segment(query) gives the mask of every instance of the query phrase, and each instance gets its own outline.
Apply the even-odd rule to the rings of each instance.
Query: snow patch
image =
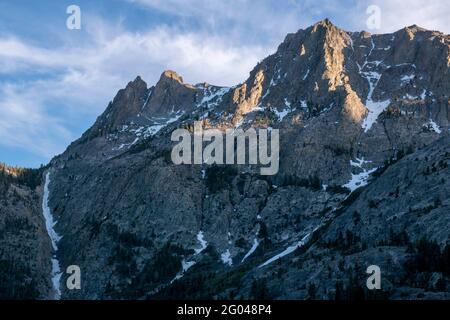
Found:
[[[244,120],[242,117],[236,124],[234,127],[235,130],[242,126],[243,122],[244,124]]]
[[[375,89],[381,77],[381,73],[374,71],[362,71],[367,65],[371,65],[379,66],[383,61],[367,61],[375,47],[375,45],[372,38],[372,46],[369,52],[363,65],[361,66],[358,65],[360,74],[365,77],[369,84],[369,92],[366,101],[365,105],[368,110],[368,114],[364,120],[362,126],[365,132],[367,132],[377,120],[379,115],[388,107],[391,101],[388,99],[384,101],[374,101],[372,96]]]
[[[202,252],[207,246],[207,242],[204,238],[204,236],[203,231],[199,231],[199,233],[197,235],[197,239],[200,245],[200,248],[196,249],[194,249],[196,254],[198,254]]]
[[[284,109],[280,111],[279,111],[275,109],[273,110],[277,117],[278,117],[279,121],[282,121],[286,115],[290,113],[290,109]]]
[[[414,67],[412,68],[417,69],[415,64],[411,63],[399,63],[401,64],[397,64],[390,67],[396,67],[409,66]]]
[[[415,76],[412,74],[410,75],[406,75],[402,76],[400,80],[403,82],[401,83],[405,83],[410,81],[413,80]]]
[[[365,132],[367,132],[377,120],[379,115],[388,107],[390,103],[389,99],[385,101],[380,102],[376,102],[372,100],[372,96],[373,88],[371,88],[371,91],[369,96],[366,101],[366,106],[368,110],[368,114],[366,118],[364,120],[362,126],[363,127]]]
[[[184,113],[184,111],[180,111],[176,112],[172,111],[173,115],[169,118],[145,118],[151,121],[155,124],[148,126],[140,126],[136,128],[129,127],[134,125],[134,122],[129,125],[123,125],[119,132],[120,133],[130,133],[136,135],[133,141],[126,143],[122,143],[118,146],[112,148],[113,151],[117,151],[125,148],[129,148],[137,143],[141,137],[145,139],[154,135],[162,129],[168,125],[178,120]],[[108,140],[118,139],[118,135],[116,134],[109,136]]]
[[[377,120],[379,115],[388,107],[391,102],[389,99],[382,101],[373,101],[372,97],[374,90],[381,76],[381,74],[377,72],[372,71],[370,72],[362,72],[361,74],[365,76],[369,83],[369,92],[366,101],[365,105],[368,110],[368,114],[364,120],[362,126],[365,132],[369,131],[370,129]]]
[[[258,267],[259,268],[263,267],[293,252],[298,248],[302,247],[306,242],[310,235],[310,233],[308,233],[299,241],[293,245],[292,245],[287,248],[282,252],[276,255],[265,262]]]
[[[291,104],[287,99],[286,97],[284,100],[286,107],[289,107],[287,108],[291,109]]]
[[[274,73],[269,84],[269,87],[276,86],[281,78],[281,71],[278,67],[277,69]],[[286,75],[287,74],[284,74],[284,78]]]
[[[284,110],[279,111],[275,109],[273,111],[276,115],[278,117],[279,121],[282,121],[292,110],[291,103],[285,98],[284,100],[286,108],[282,109]]]
[[[231,266],[232,266],[232,261],[231,254],[228,248],[227,251],[221,254],[221,259],[223,263],[228,265]]]
[[[170,282],[171,285],[174,281],[179,279],[183,277],[185,274],[192,266],[196,264],[196,262],[194,261],[186,261],[184,258],[182,261],[182,271],[177,274]]]
[[[306,80],[306,79],[308,76],[310,72],[310,70],[309,68],[303,77],[302,80]]]
[[[162,129],[168,125],[178,120],[184,113],[183,111],[180,111],[175,114],[175,115],[168,119],[163,122],[158,123],[154,125],[147,127],[147,128],[144,133],[143,131],[144,138],[147,138],[156,134]]]
[[[439,134],[443,132],[442,131],[436,122],[434,122],[431,118],[429,121],[429,124],[433,130],[434,131]]]
[[[365,161],[364,158],[358,159],[360,158],[356,158],[356,161],[350,160],[350,165],[356,167],[362,168],[362,164],[363,165],[367,163],[369,163],[372,161]]]
[[[142,107],[141,108],[141,113],[147,105],[150,97],[152,93],[152,90],[150,89],[148,94]]]
[[[204,92],[204,96],[202,100],[199,104],[199,106],[205,104],[210,108],[211,107],[216,106],[221,102],[224,95],[232,89],[229,87],[222,87],[215,91],[216,92],[211,92],[211,90],[207,88]]]
[[[246,115],[251,113],[260,111],[264,111],[264,108],[259,104],[252,109],[248,111],[243,113],[243,115]]]
[[[250,255],[254,253],[257,248],[259,244],[258,240],[255,237],[252,247],[250,249],[245,255],[241,261],[242,262],[244,262]]]
[[[422,99],[420,100],[425,100],[426,96],[426,92],[428,92],[424,89],[420,97]]]
[[[353,40],[349,34],[348,36],[348,40],[349,38],[350,45],[352,49],[353,52],[354,50],[354,44]]]
[[[374,169],[367,170],[363,170],[361,173],[355,174],[352,173],[352,177],[348,183],[342,186],[348,188],[352,192],[359,188],[368,184],[368,179],[370,175],[371,174],[377,170],[379,168],[372,168]]]
[[[308,108],[307,104],[305,100],[301,100],[303,101],[300,101],[301,105],[301,108]]]
[[[183,272],[185,272],[189,269],[194,265],[195,265],[196,262],[194,261],[185,261],[183,258],[182,263],[182,268]]]

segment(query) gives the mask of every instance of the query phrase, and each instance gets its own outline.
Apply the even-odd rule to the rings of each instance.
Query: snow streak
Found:
[[[57,222],[53,218],[48,204],[49,198],[49,192],[50,174],[48,171],[45,176],[44,192],[43,195],[42,210],[45,221],[46,229],[50,239],[52,245],[53,253],[51,260],[52,267],[51,274],[51,278],[53,289],[53,295],[52,299],[59,300],[61,295],[60,286],[61,271],[60,270],[59,262],[57,259],[56,254],[58,249],[57,244],[61,237],[55,232],[54,227]]]

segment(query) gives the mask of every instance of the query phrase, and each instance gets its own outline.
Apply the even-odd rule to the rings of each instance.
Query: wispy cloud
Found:
[[[366,3],[372,3],[379,6],[381,10],[381,32],[393,32],[401,28],[415,24],[430,30],[438,30],[446,33],[450,33],[450,24],[448,23],[450,15],[450,8],[448,0],[432,0],[428,1],[418,0],[410,0],[406,2],[401,0],[371,0]]]
[[[450,13],[450,7],[447,0],[433,0],[429,1],[417,0],[409,0],[405,6],[405,0],[305,0],[269,1],[231,0],[227,1],[213,0],[125,0],[154,10],[164,12],[181,17],[194,18],[202,24],[213,29],[227,25],[234,29],[240,29],[248,37],[248,30],[257,31],[262,34],[271,35],[296,31],[299,27],[304,27],[313,23],[317,20],[327,17],[339,24],[342,28],[350,30],[361,30],[366,29],[367,14],[366,10],[369,5],[378,5],[381,10],[381,29],[372,31],[379,33],[392,32],[409,25],[416,24],[429,29],[438,30],[449,33],[450,27],[448,20]]]
[[[189,28],[194,26],[211,34],[218,34],[225,38],[231,37],[237,41],[265,43],[273,45],[278,43],[288,32],[295,32],[300,28],[312,24],[315,18],[310,15],[307,9],[313,6],[313,2],[309,0],[305,1],[290,0],[286,1],[274,1],[262,0],[258,1],[244,0],[229,0],[225,1],[215,0],[171,0],[167,1],[161,0],[125,0],[125,1],[148,8],[154,12],[163,12],[178,17],[177,23]]]
[[[26,75],[22,81],[3,81],[0,100],[0,111],[2,115],[0,122],[1,145],[18,146],[48,158],[62,151],[75,136],[66,127],[74,126],[69,119],[80,119],[84,114],[92,119],[103,111],[108,101],[112,99],[116,91],[137,75],[141,75],[151,85],[155,83],[164,69],[171,68],[184,75],[186,80],[194,83],[205,81],[221,85],[235,84],[245,79],[252,66],[267,53],[267,49],[260,47],[240,46],[234,47],[222,39],[201,34],[180,32],[163,27],[154,29],[144,33],[135,33],[123,31],[114,35],[97,27],[90,35],[91,39],[85,44],[75,49],[65,46],[51,50],[35,46],[13,37],[0,38],[0,74],[20,73]],[[51,76],[47,77],[36,76],[37,69],[50,72]],[[89,123],[84,123],[85,130]]]
[[[0,113],[3,115],[0,118],[0,143],[7,146],[13,147],[18,146],[35,154],[41,157],[48,157],[55,154],[60,151],[58,143],[64,143],[74,137],[59,119],[48,114],[44,108],[44,104],[41,95],[35,92],[35,88],[20,87],[19,85],[3,85],[0,91]]]

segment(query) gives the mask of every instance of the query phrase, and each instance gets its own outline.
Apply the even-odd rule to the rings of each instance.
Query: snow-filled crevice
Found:
[[[145,100],[141,108],[141,113],[144,110],[147,105],[150,98],[153,90],[151,89],[149,89],[149,91]]]
[[[286,248],[285,250],[269,259],[258,267],[261,268],[271,263],[280,259],[283,257],[292,253],[297,249],[305,245],[311,233],[307,233],[301,240]]]
[[[244,262],[248,257],[254,253],[257,248],[259,244],[258,240],[255,237],[252,247],[250,249],[245,255],[241,261],[242,262]]]
[[[51,263],[52,269],[51,268],[52,295],[50,299],[59,300],[61,296],[60,283],[61,274],[59,262],[57,258],[57,251],[58,249],[57,244],[61,238],[57,233],[54,228],[57,222],[54,219],[51,213],[48,202],[49,202],[49,192],[50,176],[50,172],[47,172],[45,176],[44,191],[43,193],[42,210],[45,222],[46,229],[50,239],[53,251],[51,259]]]
[[[171,284],[176,280],[181,279],[190,268],[196,264],[195,257],[196,256],[198,255],[207,248],[208,244],[204,237],[203,231],[199,231],[196,237],[200,247],[194,249],[194,255],[190,258],[192,259],[193,258],[195,260],[187,260],[184,258],[181,263],[181,271],[177,273],[175,277],[168,283]]]
[[[196,264],[196,262],[194,261],[186,261],[184,258],[181,263],[182,263],[182,270],[178,273],[177,274],[170,282],[171,285],[174,281],[175,281],[182,278],[185,274],[192,266]]]
[[[362,66],[358,66],[360,75],[364,77],[368,81],[369,87],[369,91],[367,96],[365,105],[368,110],[368,113],[362,124],[362,128],[363,128],[365,132],[369,131],[372,126],[377,120],[379,115],[388,107],[391,102],[389,99],[382,101],[373,101],[373,95],[374,91],[381,77],[381,73],[373,70],[373,67],[376,67],[381,64],[381,61],[369,61],[370,56],[375,47],[373,39],[371,41],[372,46],[367,56],[365,61]],[[368,67],[366,66],[370,66],[372,70],[370,71],[363,71]]]

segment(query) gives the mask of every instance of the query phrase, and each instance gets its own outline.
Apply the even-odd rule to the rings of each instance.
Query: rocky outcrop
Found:
[[[152,90],[151,94],[148,99],[147,103],[143,105],[142,114],[149,117],[154,116],[166,116],[170,113],[174,113],[182,111],[187,112],[194,106],[197,98],[197,88],[183,82],[183,78],[175,72],[170,70],[163,72],[156,86]]]
[[[448,251],[450,247],[448,227],[450,217],[448,211],[450,203],[446,195],[450,190],[449,178],[450,151],[450,139],[440,139],[431,145],[417,152],[406,156],[388,165],[378,172],[373,182],[359,191],[359,195],[342,207],[330,223],[315,235],[317,240],[309,247],[285,258],[283,262],[255,270],[253,275],[245,278],[242,293],[251,296],[252,279],[267,279],[267,292],[271,292],[275,298],[302,299],[364,299],[383,298],[406,299],[449,299],[448,266]],[[370,292],[365,286],[366,268],[371,265],[379,265],[382,271],[382,289],[378,292]],[[440,279],[437,284],[434,279]]]
[[[28,174],[13,167],[9,173],[8,168],[2,167],[0,171],[0,300],[7,299],[48,299],[51,293],[50,275],[51,269],[50,261],[51,247],[43,221],[41,204],[42,194],[42,187],[35,185],[39,172]]]
[[[139,113],[146,98],[147,92],[147,84],[138,76],[134,81],[129,82],[125,89],[120,90],[101,116],[97,120],[93,127],[86,133],[92,137],[99,135],[103,136],[129,121]]]

